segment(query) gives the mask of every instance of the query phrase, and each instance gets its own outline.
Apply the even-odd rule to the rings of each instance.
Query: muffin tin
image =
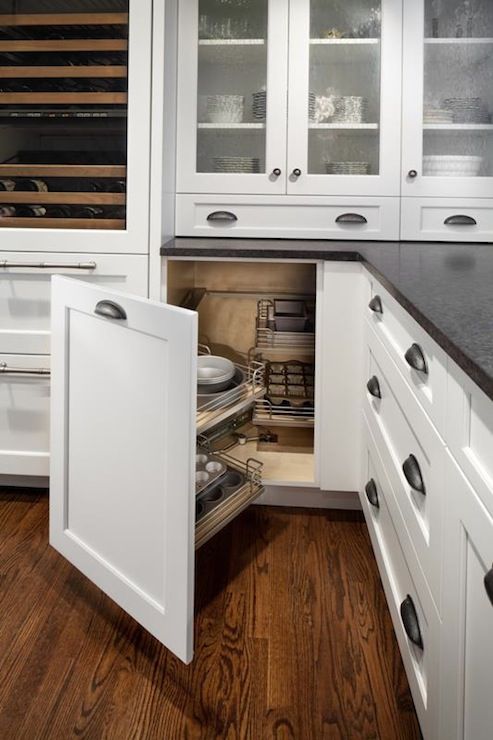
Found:
[[[198,448],[196,455],[195,478],[195,486],[196,496],[213,485],[218,483],[227,472],[227,466],[217,457]]]
[[[206,488],[198,495],[196,503],[196,520],[198,521],[224,503],[240,489],[244,486],[247,481],[246,475],[237,470],[228,468],[224,466],[225,472],[211,485]]]
[[[266,390],[266,397],[273,405],[303,405],[307,403],[313,406],[314,390],[314,365],[293,360],[288,362],[267,362],[265,370]]]

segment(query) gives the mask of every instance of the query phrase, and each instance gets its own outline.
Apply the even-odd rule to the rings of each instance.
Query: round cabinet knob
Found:
[[[292,175],[297,178],[301,176],[302,172],[299,168],[294,168],[292,172]]]
[[[282,173],[281,169],[280,168],[277,168],[273,169],[272,173],[275,177],[279,177]]]
[[[408,177],[412,179],[415,179],[418,175],[418,174],[417,170],[413,169],[411,169],[408,173]]]

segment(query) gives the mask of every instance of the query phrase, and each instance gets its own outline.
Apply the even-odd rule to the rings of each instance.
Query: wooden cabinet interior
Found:
[[[266,391],[252,401],[252,405],[233,418],[221,418],[221,424],[209,426],[206,432],[207,443],[215,450],[226,450],[242,463],[253,457],[264,464],[263,482],[311,484],[315,482],[315,447],[314,442],[316,418],[314,397],[315,379],[315,322],[316,264],[239,262],[190,261],[168,260],[167,297],[169,303],[197,310],[199,318],[199,342],[209,348],[212,354],[224,356],[243,366],[258,361],[269,368],[261,377]],[[276,331],[266,326],[262,328],[258,310],[261,302],[273,312],[275,300],[289,300],[306,308],[309,314],[303,331]],[[265,322],[273,327],[272,318]]]

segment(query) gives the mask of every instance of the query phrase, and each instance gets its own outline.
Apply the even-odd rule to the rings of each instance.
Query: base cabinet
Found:
[[[446,473],[447,506],[445,522],[444,578],[445,588],[441,647],[443,684],[441,705],[442,737],[448,740],[490,740],[493,733],[493,703],[491,693],[493,670],[493,518],[481,502],[453,459],[449,454]]]

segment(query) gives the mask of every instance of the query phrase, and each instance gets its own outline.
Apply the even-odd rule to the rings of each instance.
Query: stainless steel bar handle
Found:
[[[17,375],[25,375],[48,376],[52,375],[50,369],[46,368],[32,368],[10,367],[4,362],[0,362],[0,374]]]
[[[17,269],[21,268],[48,269],[66,269],[87,270],[92,271],[97,268],[97,263],[92,261],[86,262],[72,263],[28,262],[18,262],[6,260],[0,260],[0,268],[5,269],[15,268]]]

